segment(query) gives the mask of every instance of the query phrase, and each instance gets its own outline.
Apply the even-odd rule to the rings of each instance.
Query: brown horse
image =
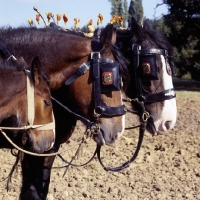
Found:
[[[174,68],[172,60],[173,53],[172,51],[172,47],[164,35],[157,31],[153,29],[149,20],[145,20],[143,26],[138,25],[134,18],[132,18],[131,29],[124,30],[120,29],[117,29],[117,41],[116,43],[120,50],[126,58],[130,61],[129,70],[131,78],[131,82],[126,93],[129,98],[137,98],[144,102],[146,110],[148,111],[151,117],[148,121],[147,129],[150,133],[154,135],[158,134],[162,134],[173,128],[176,122],[177,112],[175,96],[175,92],[173,88],[172,77],[174,74]],[[134,101],[132,106],[135,106]]]
[[[89,61],[92,50],[92,40],[86,37],[80,36],[73,32],[70,33],[52,28],[36,29],[38,28],[19,28],[15,29],[9,28],[0,30],[0,37],[4,42],[9,52],[11,52],[16,58],[21,54],[29,65],[34,56],[40,55],[41,64],[42,68],[48,76],[50,89],[52,91],[56,91],[62,87],[67,79],[74,74],[79,66]],[[78,113],[83,115],[89,119],[92,120],[94,116],[94,98],[92,94],[93,79],[90,70],[73,82],[67,89],[70,94],[71,100],[74,104]],[[100,145],[113,143],[123,132],[124,128],[124,116],[113,116],[112,119],[102,116],[99,119],[99,124],[101,132],[95,136],[95,139]],[[122,105],[121,91],[114,91],[101,93],[101,97],[108,106],[117,106]],[[107,57],[113,59],[112,53],[109,49],[109,45],[114,39],[111,34],[101,46],[101,57]],[[67,132],[63,130],[65,134]]]
[[[0,61],[0,115],[1,129],[11,129],[16,128],[16,130],[7,132],[9,138],[16,144],[20,147],[24,145],[24,148],[30,150],[34,152],[41,153],[50,149],[53,145],[55,141],[55,134],[52,127],[43,129],[34,127],[36,125],[43,125],[51,123],[53,121],[52,110],[52,106],[48,86],[42,76],[41,67],[38,58],[35,58],[32,63],[31,72],[27,71],[26,68],[28,68],[24,60],[20,57],[18,61]],[[8,142],[2,134],[0,134],[0,148],[14,148]],[[21,142],[26,139],[27,140],[25,145]],[[27,126],[28,130],[20,130],[20,128],[25,129]],[[26,86],[29,85],[29,78],[30,80],[30,86]],[[29,99],[32,97],[34,99]]]
[[[123,134],[125,122],[124,112],[121,111],[123,107],[121,89],[104,91],[96,91],[100,87],[97,87],[98,83],[93,81],[96,80],[96,68],[93,66],[79,77],[72,82],[68,87],[64,85],[65,81],[72,77],[77,76],[77,71],[84,62],[87,66],[91,64],[97,66],[99,62],[104,62],[108,59],[110,63],[114,58],[110,47],[115,43],[116,37],[112,32],[107,32],[101,41],[100,48],[94,51],[100,52],[101,59],[93,57],[92,62],[88,63],[91,59],[91,55],[93,48],[94,40],[78,35],[74,32],[67,33],[66,31],[50,28],[39,29],[33,28],[19,28],[15,29],[9,28],[0,30],[0,38],[2,38],[8,50],[16,57],[23,55],[28,65],[34,56],[39,55],[41,59],[41,66],[47,75],[51,92],[55,98],[75,112],[82,115],[86,118],[92,121],[95,116],[100,116],[97,122],[100,132],[94,136],[95,141],[100,145],[107,144],[111,144]],[[46,199],[50,180],[50,172],[55,156],[42,158],[30,156],[25,154],[22,164],[23,181],[20,199]],[[66,142],[74,130],[76,123],[76,116],[72,115],[55,103],[53,103],[56,126],[56,141],[52,151],[57,151],[61,143]],[[129,77],[128,72],[126,67],[121,62],[120,67],[120,76]],[[101,105],[107,105],[106,112],[100,108],[100,113],[96,102],[96,98],[102,100]],[[121,112],[109,112],[114,108]],[[119,52],[115,52],[123,59],[123,57]],[[103,84],[103,75],[99,83]],[[104,88],[107,86],[106,78]]]

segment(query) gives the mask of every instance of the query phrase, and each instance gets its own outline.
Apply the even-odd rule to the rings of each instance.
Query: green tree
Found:
[[[128,19],[128,5],[127,0],[124,0],[124,14],[123,27],[126,27],[126,23]]]
[[[120,0],[109,0],[110,3],[111,1],[111,14],[110,12],[111,16],[116,15],[118,15],[118,11]]]
[[[139,23],[137,24],[142,24],[143,18],[143,11],[142,0],[131,0],[130,3],[129,9],[128,12],[129,13],[128,20],[128,26],[129,28],[131,24],[131,20],[132,16],[135,17],[136,21]]]
[[[190,72],[193,79],[200,80],[200,42],[199,38],[200,32],[200,0],[179,0],[175,1],[171,0],[163,0],[163,4],[166,4],[168,8],[168,14],[163,16],[165,24],[169,27],[169,37],[170,41],[175,48],[175,56],[176,66],[178,67],[181,77],[185,73]]]

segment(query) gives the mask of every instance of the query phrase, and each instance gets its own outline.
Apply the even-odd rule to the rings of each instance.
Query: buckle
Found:
[[[96,58],[101,58],[100,53],[101,52],[91,52],[91,59]]]
[[[79,75],[82,75],[86,73],[89,69],[89,66],[85,63],[84,63],[77,69],[76,73]]]

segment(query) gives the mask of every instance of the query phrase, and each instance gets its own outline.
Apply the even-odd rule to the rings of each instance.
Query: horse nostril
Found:
[[[166,120],[165,125],[167,129],[168,130],[169,130],[171,126],[171,122],[173,121],[167,121]]]

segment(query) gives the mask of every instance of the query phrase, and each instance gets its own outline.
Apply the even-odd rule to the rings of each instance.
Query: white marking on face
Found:
[[[160,118],[155,121],[154,122],[156,129],[159,132],[163,132],[173,128],[176,122],[177,114],[177,112],[176,101],[174,97],[173,99],[167,100],[164,101],[164,105],[162,109],[162,112]],[[170,76],[167,72],[166,67],[166,63],[165,59],[163,55],[161,55],[161,60],[163,72],[163,82],[164,90],[171,89],[173,88],[172,76]],[[168,123],[168,128],[167,130],[166,123]]]

